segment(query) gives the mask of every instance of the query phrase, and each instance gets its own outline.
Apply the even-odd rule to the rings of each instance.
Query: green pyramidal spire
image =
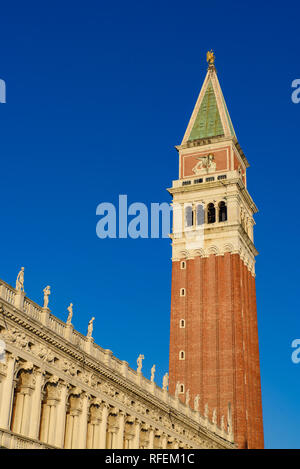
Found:
[[[196,140],[207,138],[211,138],[219,136],[231,137],[235,137],[235,133],[222,92],[217,76],[214,64],[209,64],[209,68],[192,115],[184,137],[182,143],[190,142]]]
[[[205,94],[201,103],[199,111],[196,118],[191,132],[188,139],[189,141],[203,138],[224,135],[224,130],[222,124],[220,115],[214,91],[213,86],[210,79]]]

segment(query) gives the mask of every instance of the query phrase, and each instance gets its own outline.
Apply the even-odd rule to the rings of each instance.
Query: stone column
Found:
[[[57,413],[57,408],[58,400],[54,400],[49,402],[49,410],[50,408],[49,417],[49,426],[48,443],[52,445],[54,445],[55,441],[56,423]]]
[[[11,430],[16,433],[21,433],[22,418],[22,414],[24,402],[24,394],[15,389],[15,393],[14,406],[12,420],[11,426]]]
[[[154,435],[154,449],[161,449],[162,447],[162,433],[160,431],[156,431]]]
[[[0,414],[0,428],[4,429],[9,430],[10,426],[13,398],[14,392],[14,371],[16,358],[13,355],[6,353],[7,360],[6,363],[7,368],[6,371],[6,376],[3,380],[1,384],[1,391]]]
[[[71,448],[73,449],[77,449],[78,447],[79,438],[81,429],[80,428],[80,423],[81,405],[82,403],[80,395],[78,396],[71,396],[71,415],[73,419],[72,431]]]
[[[148,449],[149,447],[149,442],[150,438],[149,437],[150,433],[150,429],[149,425],[145,424],[142,424],[140,428],[140,440],[139,447],[142,449]]]
[[[217,202],[213,205],[215,206],[215,211],[216,223],[220,222],[219,221],[219,202]]]
[[[123,449],[124,447],[124,436],[125,424],[125,420],[126,414],[122,411],[120,411],[118,415],[118,426],[117,443],[116,448],[119,449]]]
[[[41,441],[52,445],[56,445],[57,432],[59,428],[57,424],[58,420],[58,408],[60,400],[60,386],[58,377],[52,376],[49,380],[45,387],[44,394],[44,401],[41,414],[40,437]]]
[[[26,435],[24,436],[29,436],[29,426],[31,418],[31,410],[32,396],[33,388],[27,388],[24,392],[24,399],[23,412],[22,419],[21,434]]]
[[[63,448],[64,446],[65,429],[66,419],[66,407],[68,387],[65,383],[61,383],[60,386],[60,400],[57,406],[57,417],[56,426],[55,445],[59,448]]]
[[[74,388],[70,391],[69,400],[69,410],[67,415],[66,424],[65,448],[70,449],[74,449],[78,448],[79,439],[80,431],[80,421],[79,417],[82,411],[81,390],[78,388]]]
[[[135,433],[135,427],[134,429],[135,420],[133,417],[129,416],[126,418],[125,429],[125,440],[124,449],[133,449],[133,444]]]
[[[167,444],[168,438],[167,440],[167,435],[163,434],[162,437],[162,443],[161,445],[162,449],[167,449]]]
[[[110,415],[108,417],[107,439],[107,449],[117,449],[118,443],[118,438],[117,440],[118,432],[118,410],[114,408],[115,409],[111,409]]]
[[[40,434],[39,439],[43,442],[47,443],[48,441],[48,431],[49,425],[50,407],[45,403],[44,402],[41,416],[41,423]]]
[[[34,388],[34,384],[35,380],[33,373],[33,364],[28,362],[27,362],[22,365],[22,369],[20,369],[16,388],[15,393],[15,402],[13,419],[12,424],[12,431],[19,433],[25,436],[29,436],[29,428],[31,408],[31,399]]]
[[[133,449],[139,449],[140,437],[140,422],[136,420],[135,425],[135,434],[133,444]]]
[[[227,218],[230,222],[234,222],[238,223],[240,220],[240,210],[239,203],[236,195],[227,195]]]
[[[34,391],[32,395],[32,405],[30,422],[29,429],[29,437],[35,439],[39,439],[40,420],[41,416],[42,396],[43,374],[42,370],[35,370],[35,387]]]
[[[102,406],[102,419],[100,427],[100,449],[105,449],[106,447],[106,439],[107,427],[107,423],[108,415],[109,405],[105,403],[103,403]]]
[[[101,402],[97,399],[93,399],[90,406],[89,415],[89,419],[87,431],[87,449],[96,449],[100,448],[100,426],[102,418]]]
[[[82,411],[79,420],[80,431],[78,437],[78,444],[77,448],[81,449],[85,449],[86,448],[87,436],[88,414],[89,401],[90,397],[88,394],[84,393],[82,396]]]
[[[154,429],[151,427],[149,430],[149,444],[148,448],[150,449],[154,449]]]
[[[204,206],[204,223],[207,224],[208,222],[208,203],[205,203]]]

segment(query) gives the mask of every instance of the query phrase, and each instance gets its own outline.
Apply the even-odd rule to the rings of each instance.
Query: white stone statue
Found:
[[[142,362],[144,358],[144,355],[140,354],[137,360],[137,372],[140,373],[141,373],[142,367]]]
[[[164,377],[163,378],[163,390],[167,391],[166,390],[168,389],[169,381],[169,377],[168,373],[165,373]]]
[[[190,393],[189,388],[186,392],[185,404],[188,406],[189,406],[190,398]]]
[[[67,309],[69,313],[68,316],[66,324],[71,324],[71,322],[73,315],[73,305],[71,302]]]
[[[93,323],[95,319],[95,317],[91,317],[93,318],[89,321],[88,325],[87,338],[92,338],[93,327]]]
[[[199,402],[200,398],[199,394],[197,394],[194,399],[194,410],[198,412],[199,410]]]
[[[156,365],[154,364],[151,369],[151,382],[154,382],[155,373],[156,369]]]
[[[217,410],[215,409],[213,409],[212,420],[212,422],[215,426],[217,423]]]
[[[43,291],[44,295],[44,306],[42,307],[47,308],[48,308],[49,298],[51,291],[50,292],[50,287],[48,284],[48,287],[47,285]]]
[[[24,267],[21,267],[21,269],[19,273],[18,274],[16,281],[16,290],[20,292],[23,291],[24,291]]]
[[[176,383],[175,392],[175,398],[178,399],[179,395],[180,386],[180,382],[179,381]]]

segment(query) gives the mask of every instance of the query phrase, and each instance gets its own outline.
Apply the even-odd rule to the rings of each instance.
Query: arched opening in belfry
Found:
[[[219,222],[222,222],[227,221],[227,207],[225,202],[223,201],[222,200],[219,204]]]
[[[207,209],[207,222],[208,224],[215,223],[216,219],[216,211],[213,203],[209,203]]]
[[[190,227],[193,226],[194,222],[194,215],[193,211],[192,206],[187,206],[185,209],[185,221],[186,227]]]
[[[203,206],[204,205],[201,204],[197,205],[196,214],[197,221],[197,225],[199,226],[204,224],[205,215]]]

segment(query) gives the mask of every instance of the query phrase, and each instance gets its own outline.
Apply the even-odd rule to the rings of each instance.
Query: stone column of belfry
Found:
[[[210,54],[208,71],[181,145],[176,147],[179,153],[179,177],[168,190],[173,197],[174,213],[174,228],[179,224],[181,206],[185,228],[172,234],[172,281],[171,304],[170,353],[169,373],[170,377],[170,392],[174,394],[176,383],[183,385],[184,393],[179,395],[184,402],[186,390],[190,390],[190,403],[199,394],[199,411],[203,414],[206,406],[210,422],[215,408],[218,425],[227,418],[228,403],[231,403],[234,439],[240,448],[260,448],[264,446],[262,414],[254,265],[257,252],[253,242],[253,217],[257,209],[246,187],[246,170],[249,164],[237,140]],[[185,207],[196,207],[201,203],[204,208],[204,236],[200,239],[197,217],[191,218]]]

